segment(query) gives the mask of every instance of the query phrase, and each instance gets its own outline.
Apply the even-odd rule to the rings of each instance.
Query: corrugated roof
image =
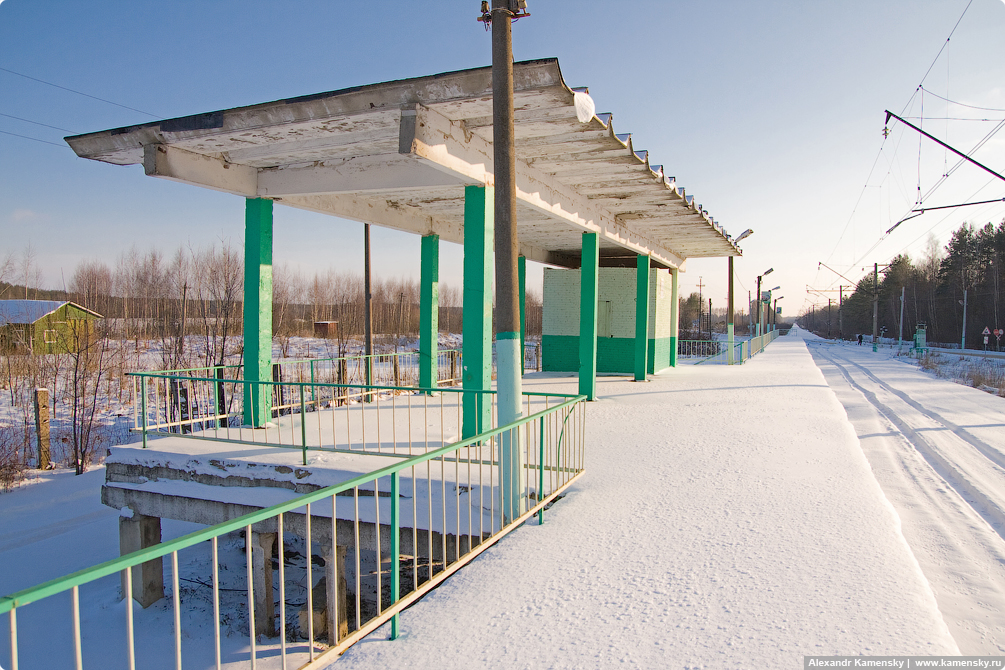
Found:
[[[66,138],[78,156],[116,164],[143,164],[146,173],[251,197],[268,197],[291,206],[420,233],[436,233],[449,242],[463,240],[464,184],[492,184],[492,101],[491,68],[480,68],[335,91]],[[577,116],[576,101],[587,89],[570,89],[563,80],[557,58],[514,64],[514,101],[518,194],[517,221],[522,253],[533,259],[568,266],[577,266],[583,231],[599,232],[602,256],[611,258],[649,252],[660,265],[681,266],[687,258],[739,255],[740,251],[719,224],[660,165],[652,164],[647,151],[636,149],[631,133],[616,133],[612,113],[593,115],[582,123]]]
[[[70,301],[34,300],[16,300],[0,300],[0,325],[21,324],[31,324],[54,312],[64,305],[68,304],[93,316],[100,318],[102,316],[95,312]]]
[[[60,308],[67,301],[31,300],[0,300],[0,325],[17,324],[31,324]]]

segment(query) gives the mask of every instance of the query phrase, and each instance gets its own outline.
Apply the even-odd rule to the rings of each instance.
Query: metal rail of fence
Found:
[[[341,404],[364,396],[363,392],[354,389],[368,383],[372,386],[418,386],[419,354],[414,352],[393,353],[318,359],[294,359],[273,363],[273,382],[318,382],[342,385],[346,390],[332,398],[310,398],[307,407],[313,407],[313,403],[334,401]],[[147,399],[149,408],[163,407],[170,419],[166,424],[178,431],[191,430],[192,426],[202,423],[203,419],[195,417],[188,409],[198,404],[199,398],[188,398],[189,386],[187,379],[213,377],[219,382],[217,391],[212,395],[219,419],[235,412],[235,399],[226,393],[227,387],[240,379],[242,367],[237,365],[225,365],[172,370],[156,371],[152,374],[178,377],[171,385],[156,385],[151,388],[153,396]],[[460,352],[453,350],[438,351],[438,374],[437,385],[459,384],[462,370]],[[138,427],[138,422],[141,376],[133,375],[133,398],[134,428]],[[289,402],[273,406],[274,412],[289,412],[296,407],[290,396],[280,394],[280,398],[290,398]],[[203,414],[206,408],[206,397],[202,399]],[[367,368],[371,376],[367,380]]]
[[[709,348],[713,353],[696,364],[724,364],[728,365],[737,364],[742,364],[755,355],[763,351],[769,343],[781,336],[788,334],[788,329],[772,330],[760,336],[758,336],[745,340],[735,340],[731,353],[727,341],[718,341],[707,343],[720,345],[717,349]]]
[[[408,456],[458,441],[464,429],[464,407],[481,415],[484,427],[497,425],[496,394],[453,387],[431,389],[391,386],[357,386],[315,382],[264,382],[162,373],[129,373],[138,380],[132,431],[140,434],[144,449],[151,437],[169,436],[229,443],[300,448],[305,465],[309,450]],[[525,416],[549,408],[554,398],[566,395],[524,392],[522,403]],[[257,396],[263,400],[264,419],[253,426],[245,422],[244,409]]]
[[[351,479],[0,598],[0,614],[8,613],[10,668],[85,667],[84,659],[98,658],[86,667],[151,667],[156,666],[221,668],[224,663],[245,667],[318,668],[389,620],[392,639],[397,637],[399,613],[499,539],[536,514],[542,524],[544,510],[583,472],[585,453],[585,397],[549,395],[544,408],[507,425],[415,455],[394,458],[390,464]],[[80,603],[98,602],[121,581],[123,594],[135,593],[134,570],[170,558],[172,624],[155,626],[156,608],[134,611],[135,606],[90,608],[82,618]],[[312,566],[318,553],[324,556],[326,586],[318,595]],[[278,553],[279,612],[271,612],[273,600],[273,545]],[[201,597],[181,596],[180,583],[196,584]],[[56,597],[67,599],[65,613],[43,605]],[[318,600],[325,600],[327,614],[319,615]],[[503,462],[516,464],[507,471]]]

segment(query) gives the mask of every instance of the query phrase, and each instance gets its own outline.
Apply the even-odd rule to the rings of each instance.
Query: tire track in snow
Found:
[[[859,375],[859,368],[842,369],[823,352],[830,351],[848,361],[847,352],[817,345],[809,347],[825,378],[845,408],[849,419],[860,439],[863,451],[881,487],[900,517],[902,531],[935,593],[940,609],[962,653],[969,655],[996,655],[1005,652],[1005,551],[1001,536],[946,480],[916,446],[908,440],[848,377],[853,373],[870,386],[875,378]],[[934,425],[930,418],[908,406],[903,408],[919,422]],[[977,461],[984,456],[963,445]]]
[[[942,424],[957,437],[971,445],[987,458],[1000,467],[1005,469],[1005,454],[970,433],[964,428],[946,419],[936,412],[912,399],[909,395],[885,383],[860,364],[849,359],[843,357],[848,363],[855,366],[876,383],[934,422]]]
[[[848,369],[819,347],[815,347],[816,353],[834,365],[841,373],[849,385],[859,391],[893,427],[899,431],[905,440],[917,450],[933,468],[992,529],[1000,538],[1005,539],[1005,506],[972,484],[969,477],[941,454],[939,449],[912,426],[897,412],[878,398],[876,394],[856,382]],[[947,427],[950,435],[975,448],[982,454],[997,465],[998,461],[989,457],[985,450],[995,452],[992,448],[975,437],[969,436],[986,448],[981,448],[964,438],[942,420],[934,418],[930,412],[918,409],[916,401],[908,401],[909,405],[931,420]],[[844,361],[860,369],[880,387],[903,399],[902,393],[894,389],[870,373],[861,365],[842,357]]]

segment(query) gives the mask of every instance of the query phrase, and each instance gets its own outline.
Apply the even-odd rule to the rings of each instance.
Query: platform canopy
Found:
[[[491,67],[487,67],[364,86],[70,137],[66,140],[80,157],[121,165],[142,164],[147,174],[248,197],[269,198],[289,206],[441,238],[458,244],[463,241],[464,184],[493,185]],[[579,267],[583,232],[599,232],[602,265],[632,264],[637,254],[649,254],[656,266],[682,268],[687,258],[733,256],[742,253],[729,236],[660,166],[650,164],[647,152],[635,150],[630,134],[616,134],[611,113],[595,115],[587,91],[566,86],[556,58],[515,63],[514,70],[518,232],[522,254],[533,260],[566,267]]]

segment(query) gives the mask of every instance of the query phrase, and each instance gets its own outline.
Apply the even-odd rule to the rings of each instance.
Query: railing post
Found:
[[[302,382],[298,384],[300,395],[300,414],[301,430],[303,465],[307,466],[307,450],[306,427],[305,413],[304,390],[304,386]]]
[[[141,423],[142,448],[147,448],[147,429],[146,386],[147,377],[141,375],[141,394],[140,401]]]
[[[537,498],[537,502],[540,503],[544,496],[544,467],[545,445],[544,439],[545,435],[545,416],[537,420],[540,422],[539,448],[538,462],[539,485]],[[544,507],[542,506],[538,512],[539,525],[543,524],[543,519]]]
[[[400,527],[399,500],[400,472],[396,471],[391,476],[391,557],[391,597],[392,605],[398,602],[400,598]],[[399,613],[395,613],[392,618],[391,625],[391,640],[397,639],[399,635]],[[459,543],[459,536],[455,539]],[[447,559],[444,555],[444,564]]]

